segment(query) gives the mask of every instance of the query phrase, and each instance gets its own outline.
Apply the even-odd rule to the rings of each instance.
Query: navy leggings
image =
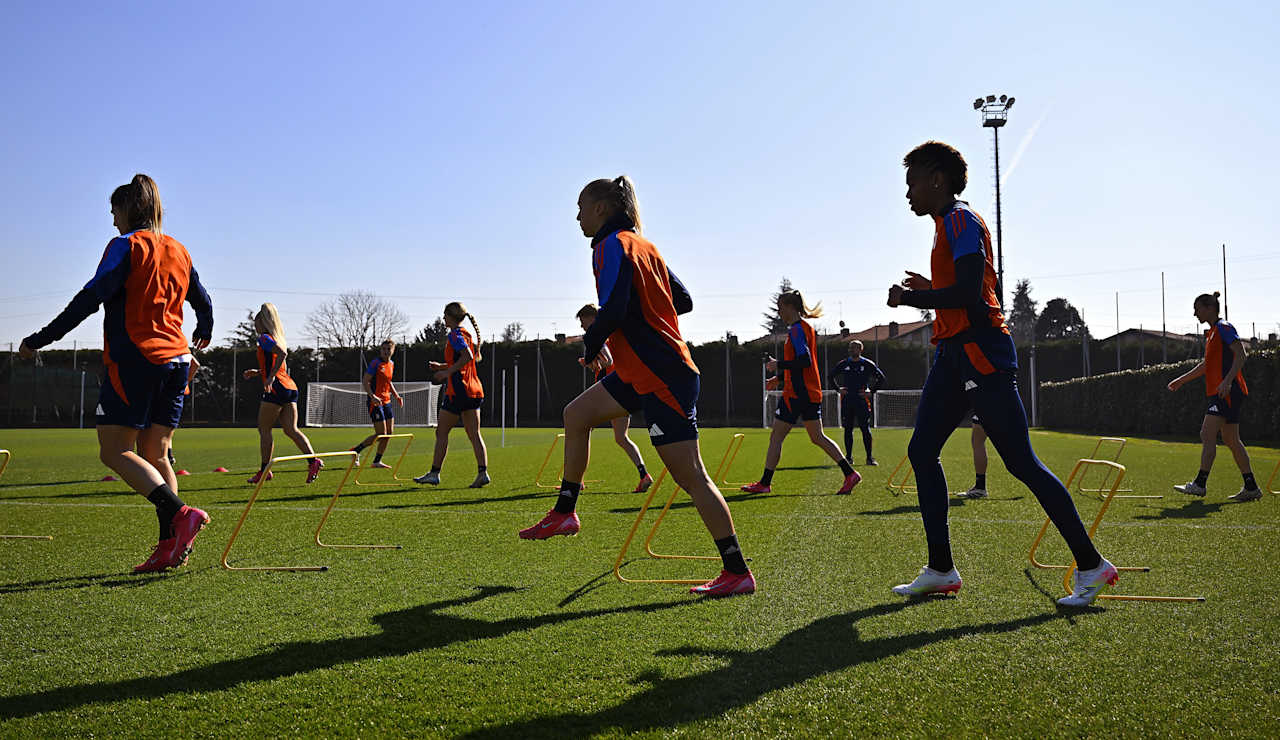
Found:
[[[976,360],[989,372],[978,371],[961,344],[943,340],[923,390],[908,451],[918,489],[918,498],[928,545],[929,568],[947,573],[953,566],[948,523],[948,488],[939,456],[945,441],[973,408],[982,420],[984,429],[1010,473],[1031,490],[1068,545],[1080,569],[1087,570],[1097,567],[1101,560],[1065,486],[1037,457],[1031,446],[1025,412],[1018,393],[1014,369],[994,369],[981,353]]]

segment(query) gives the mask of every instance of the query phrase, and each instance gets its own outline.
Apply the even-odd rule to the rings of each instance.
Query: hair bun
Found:
[[[1219,291],[1214,291],[1212,295],[1216,298],[1220,297],[1221,295]]]

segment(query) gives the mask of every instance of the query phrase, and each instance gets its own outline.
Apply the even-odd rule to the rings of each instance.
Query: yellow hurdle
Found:
[[[1268,492],[1274,494],[1280,494],[1280,490],[1276,490],[1271,487],[1280,474],[1280,459],[1277,463],[1272,472],[1265,487]]]
[[[358,453],[350,450],[345,451],[284,456],[272,458],[268,463],[252,493],[240,518],[234,528],[221,559],[221,564],[224,569],[235,571],[325,571],[329,566],[271,566],[237,567],[229,565],[228,557],[241,529],[267,478],[266,474],[275,463],[315,458],[348,457],[349,463],[339,484],[315,532],[315,542],[319,547],[350,549],[401,549],[400,545],[357,545],[325,544],[320,539],[320,533],[336,503],[343,488],[351,474]]]
[[[1104,443],[1117,445],[1109,460],[1118,463],[1127,442],[1126,438],[1100,437],[1095,444],[1094,450],[1084,459],[1108,459],[1101,457],[1098,453]],[[1094,488],[1084,486],[1084,480],[1088,472],[1082,474],[1077,484],[1076,492],[1096,494],[1094,497],[1100,500],[1109,489],[1107,487],[1114,470],[1106,466],[1104,477],[1099,486]],[[1128,498],[1161,499],[1163,495],[1117,495],[1116,498]],[[1117,490],[1118,494],[1125,494],[1134,492],[1132,488],[1121,488]]]
[[[886,488],[895,496],[905,493],[913,493],[917,492],[917,488],[914,482],[914,474],[913,469],[908,461],[908,455],[904,455],[900,461],[891,473],[886,484]],[[905,470],[900,478],[898,476],[899,471],[903,469],[905,465]]]
[[[664,467],[655,481],[630,530],[615,561],[613,572],[619,582],[631,583],[701,584],[707,582],[710,578],[692,579],[631,579],[623,576],[620,570],[631,543],[657,492],[661,487],[669,471]],[[646,554],[655,559],[721,560],[719,556],[680,555],[657,553],[652,548],[652,543],[663,520],[682,489],[676,485],[654,523],[644,542]],[[728,448],[711,480],[721,480],[732,461]],[[731,437],[730,450],[734,444]],[[735,437],[743,437],[739,432]]]
[[[41,535],[0,535],[0,539],[23,539],[46,540],[52,540],[53,536]],[[12,457],[12,453],[5,449],[0,449],[0,455],[4,455],[4,459],[0,466],[0,477],[2,477]]]
[[[741,433],[733,434],[727,447],[718,469],[723,470],[723,477],[718,476],[715,480],[719,485],[733,487],[739,487],[756,481],[731,482],[727,480],[727,475],[735,460],[745,441],[745,434]]]
[[[385,439],[408,438],[403,450],[391,472],[391,481],[363,482],[359,479],[366,466],[361,462],[352,481],[358,486],[381,486],[394,485],[398,482],[412,482],[412,478],[399,478],[398,472],[409,449],[413,443],[415,435],[411,433],[399,433],[397,434],[380,434],[375,437],[374,443],[369,446],[371,450],[376,446],[379,440]]]
[[[1126,467],[1112,460],[1101,460],[1085,458],[1078,460],[1067,480],[1066,486],[1069,492],[1078,473],[1091,467],[1100,466],[1112,468],[1107,477],[1109,481],[1111,473],[1116,475],[1089,530],[1089,536],[1093,538],[1112,500],[1118,497],[1116,494],[1126,473]],[[1069,565],[1043,564],[1036,559],[1036,552],[1051,523],[1047,517],[1030,549],[1029,560],[1034,567],[1042,569],[1063,569],[1065,572],[1063,584],[1068,594],[1072,593],[1071,577],[1076,567],[1075,560]],[[1117,594],[1100,594],[1098,598],[1116,600],[1169,602],[1204,602],[1206,597],[1152,596]],[[1118,571],[1130,571],[1149,572],[1152,568],[1145,566],[1116,566]]]
[[[563,462],[557,476],[557,480],[553,483],[549,484],[542,483],[541,479],[546,468],[558,443],[565,437],[565,434],[559,432],[553,440],[535,478],[534,485],[540,488],[545,488],[558,489],[563,475]],[[591,483],[601,483],[602,480],[593,479],[589,480],[584,478],[582,484]]]

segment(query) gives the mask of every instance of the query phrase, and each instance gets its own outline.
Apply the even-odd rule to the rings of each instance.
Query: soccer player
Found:
[[[956,495],[960,498],[975,499],[982,499],[988,496],[985,479],[988,465],[988,458],[985,445],[987,437],[977,413],[972,413],[971,418],[971,433],[970,438],[973,455],[975,474],[975,483],[971,488]]]
[[[190,357],[187,340],[182,331],[184,300],[192,305],[198,319],[191,343],[200,350],[209,344],[213,325],[212,305],[184,245],[162,232],[162,208],[157,185],[148,175],[136,174],[129,183],[115,188],[109,201],[114,223],[120,235],[109,242],[94,275],[50,324],[22,341],[19,352],[23,358],[33,357],[36,350],[64,336],[103,305],[104,309],[104,364],[106,379],[101,386],[96,418],[101,461],[156,507],[160,537],[150,557],[134,568],[134,572],[156,572],[185,565],[195,537],[210,520],[205,511],[185,505],[177,495],[177,480],[167,455],[175,429],[179,426]]]
[[[1216,444],[1219,433],[1230,450],[1243,477],[1243,488],[1228,499],[1235,502],[1247,502],[1262,499],[1262,493],[1255,481],[1247,451],[1240,437],[1239,426],[1240,413],[1249,392],[1242,371],[1246,356],[1246,350],[1233,325],[1219,318],[1219,292],[1198,295],[1193,304],[1193,311],[1198,321],[1208,324],[1204,359],[1191,370],[1170,382],[1167,389],[1175,391],[1194,378],[1204,376],[1208,403],[1201,430],[1202,451],[1200,469],[1194,481],[1173,487],[1178,492],[1201,497],[1206,495],[1207,480],[1216,455]]]
[[[378,356],[373,359],[362,376],[362,384],[365,392],[369,399],[369,413],[375,432],[351,449],[358,453],[374,442],[378,435],[391,435],[394,431],[394,413],[391,401],[393,397],[403,408],[403,399],[393,385],[394,365],[393,357],[396,345],[392,339],[386,339],[380,346]],[[380,438],[371,468],[390,468],[388,464],[381,461],[389,440]]]
[[[870,466],[879,465],[872,454],[873,441],[870,429],[872,420],[872,399],[875,392],[885,382],[885,375],[873,361],[862,356],[863,343],[855,338],[848,343],[848,356],[837,364],[831,376],[832,385],[837,389],[841,397],[841,419],[844,435],[845,458],[852,461],[853,430],[855,426],[860,428],[866,457],[866,464]]]
[[[430,471],[414,479],[419,484],[440,485],[440,471],[448,451],[448,439],[451,429],[461,423],[471,443],[477,464],[477,475],[469,487],[480,488],[491,482],[487,470],[487,450],[480,432],[480,418],[479,409],[484,400],[484,391],[475,365],[482,357],[479,350],[480,333],[474,316],[459,302],[451,302],[445,306],[443,316],[446,324],[450,330],[446,342],[444,362],[430,361],[429,366],[434,373],[433,381],[447,385],[440,398],[439,414],[432,465]],[[464,319],[469,321],[475,333],[475,340],[461,324]]]
[[[632,493],[643,493],[648,491],[654,479],[648,474],[639,448],[628,436],[630,416],[623,416],[612,420],[611,424],[614,434],[615,441],[624,451],[637,469],[640,480]],[[596,381],[600,382],[607,376],[614,361],[606,339],[606,345],[600,351],[600,368],[596,373]],[[588,330],[598,314],[598,308],[593,304],[585,304],[576,315],[584,332]]]
[[[641,224],[634,186],[628,177],[588,182],[578,197],[578,221],[584,235],[590,239],[600,311],[584,336],[585,360],[591,371],[604,369],[600,354],[607,340],[613,348],[613,370],[567,405],[564,411],[565,450],[563,479],[555,506],[540,522],[518,533],[523,539],[545,539],[557,535],[577,535],[581,525],[575,510],[589,456],[590,430],[599,424],[643,409],[650,440],[678,486],[689,493],[722,558],[723,571],[716,579],[690,589],[694,593],[717,597],[755,592],[755,583],[738,542],[728,506],[706,471],[699,450],[696,413],[700,374],[680,333],[678,315],[692,310],[692,296],[670,270],[655,246],[641,236]]]
[[[246,369],[243,373],[244,379],[261,378],[263,389],[258,416],[261,462],[260,469],[247,481],[252,484],[258,483],[265,470],[268,480],[273,479],[273,471],[266,471],[274,451],[273,428],[278,420],[286,436],[291,439],[302,453],[313,456],[314,451],[308,438],[298,427],[297,386],[288,374],[286,361],[287,345],[284,328],[274,303],[263,303],[254,320],[255,331],[259,334],[256,351],[259,367]],[[311,484],[317,477],[324,463],[318,458],[312,456],[309,460],[306,482]]]
[[[1097,552],[1065,486],[1037,459],[1029,439],[1026,417],[1016,386],[1016,352],[997,299],[989,233],[983,219],[958,197],[967,183],[967,165],[959,152],[944,143],[929,140],[904,157],[908,202],[915,215],[932,217],[935,225],[930,279],[913,272],[889,289],[887,304],[892,307],[903,305],[936,310],[932,338],[938,349],[923,390],[908,454],[916,477],[919,503],[928,546],[928,563],[913,582],[894,587],[894,593],[907,596],[957,592],[963,583],[952,559],[948,523],[948,490],[939,456],[945,441],[970,409],[974,409],[1009,471],[1031,490],[1070,548],[1078,567],[1072,594],[1057,601],[1063,606],[1089,606],[1104,587],[1117,581],[1117,569]]]
[[[798,423],[803,424],[811,442],[829,455],[839,466],[845,479],[837,494],[849,494],[862,478],[824,432],[821,417],[822,389],[817,367],[816,336],[814,328],[803,319],[821,317],[821,307],[811,308],[805,304],[799,290],[780,294],[777,303],[780,317],[789,325],[783,360],[767,357],[766,372],[781,372],[783,394],[775,413],[763,474],[759,481],[741,486],[741,490],[751,493],[766,493],[771,491],[771,481],[779,460],[782,445],[789,431]]]

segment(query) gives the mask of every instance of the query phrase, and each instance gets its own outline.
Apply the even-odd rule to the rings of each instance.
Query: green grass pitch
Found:
[[[1207,596],[1198,604],[1108,602],[1087,611],[1060,612],[1061,572],[1030,569],[1026,552],[1044,515],[992,454],[988,501],[953,502],[951,520],[956,559],[966,585],[958,597],[905,602],[888,589],[914,576],[925,556],[914,495],[892,496],[883,484],[906,445],[907,431],[877,432],[878,468],[859,467],[866,479],[851,497],[832,496],[841,476],[799,432],[789,437],[771,495],[725,492],[761,590],[752,596],[704,602],[679,586],[618,584],[609,569],[643,497],[630,493],[635,473],[605,430],[597,431],[589,478],[604,479],[582,495],[580,536],[528,543],[515,536],[550,508],[555,492],[531,484],[555,430],[494,431],[486,429],[493,485],[471,491],[475,462],[459,429],[439,486],[348,487],[324,530],[327,542],[402,543],[402,551],[339,551],[317,548],[310,539],[339,475],[331,469],[307,487],[300,462],[285,466],[264,490],[231,555],[235,565],[328,564],[324,573],[227,572],[217,562],[251,490],[244,480],[256,465],[256,432],[248,429],[194,429],[176,435],[182,498],[212,515],[187,566],[168,575],[132,575],[156,537],[154,509],[120,483],[103,483],[92,430],[2,430],[0,444],[16,455],[0,482],[0,534],[51,534],[53,541],[0,540],[0,735],[565,737],[624,736],[1204,736],[1210,733],[1274,737],[1280,724],[1280,610],[1275,574],[1280,540],[1280,495],[1242,506],[1224,503],[1241,483],[1228,452],[1221,451],[1204,501],[1171,492],[1198,468],[1198,445],[1133,439],[1122,456],[1133,488],[1165,499],[1116,501],[1097,536],[1101,551],[1119,565],[1152,565],[1151,573],[1124,573],[1116,593]],[[716,552],[686,498],[681,498],[657,537],[657,550],[697,554]],[[1092,437],[1036,432],[1032,438],[1043,460],[1061,476],[1094,447]],[[634,558],[624,572],[637,577],[713,577],[718,563]],[[972,484],[967,432],[959,431],[943,456],[953,491]],[[767,442],[767,432],[750,428],[730,480],[755,480]],[[318,450],[346,449],[366,430],[307,430]],[[425,471],[433,431],[420,428],[402,474]],[[704,459],[714,469],[733,430],[707,429],[702,436]],[[1253,447],[1254,468],[1263,482],[1277,462],[1277,450]],[[1051,531],[1041,558],[1066,563],[1066,549]],[[632,431],[654,473],[661,467],[641,431]],[[1075,497],[1088,522],[1098,501]],[[277,431],[277,455],[295,452]]]

